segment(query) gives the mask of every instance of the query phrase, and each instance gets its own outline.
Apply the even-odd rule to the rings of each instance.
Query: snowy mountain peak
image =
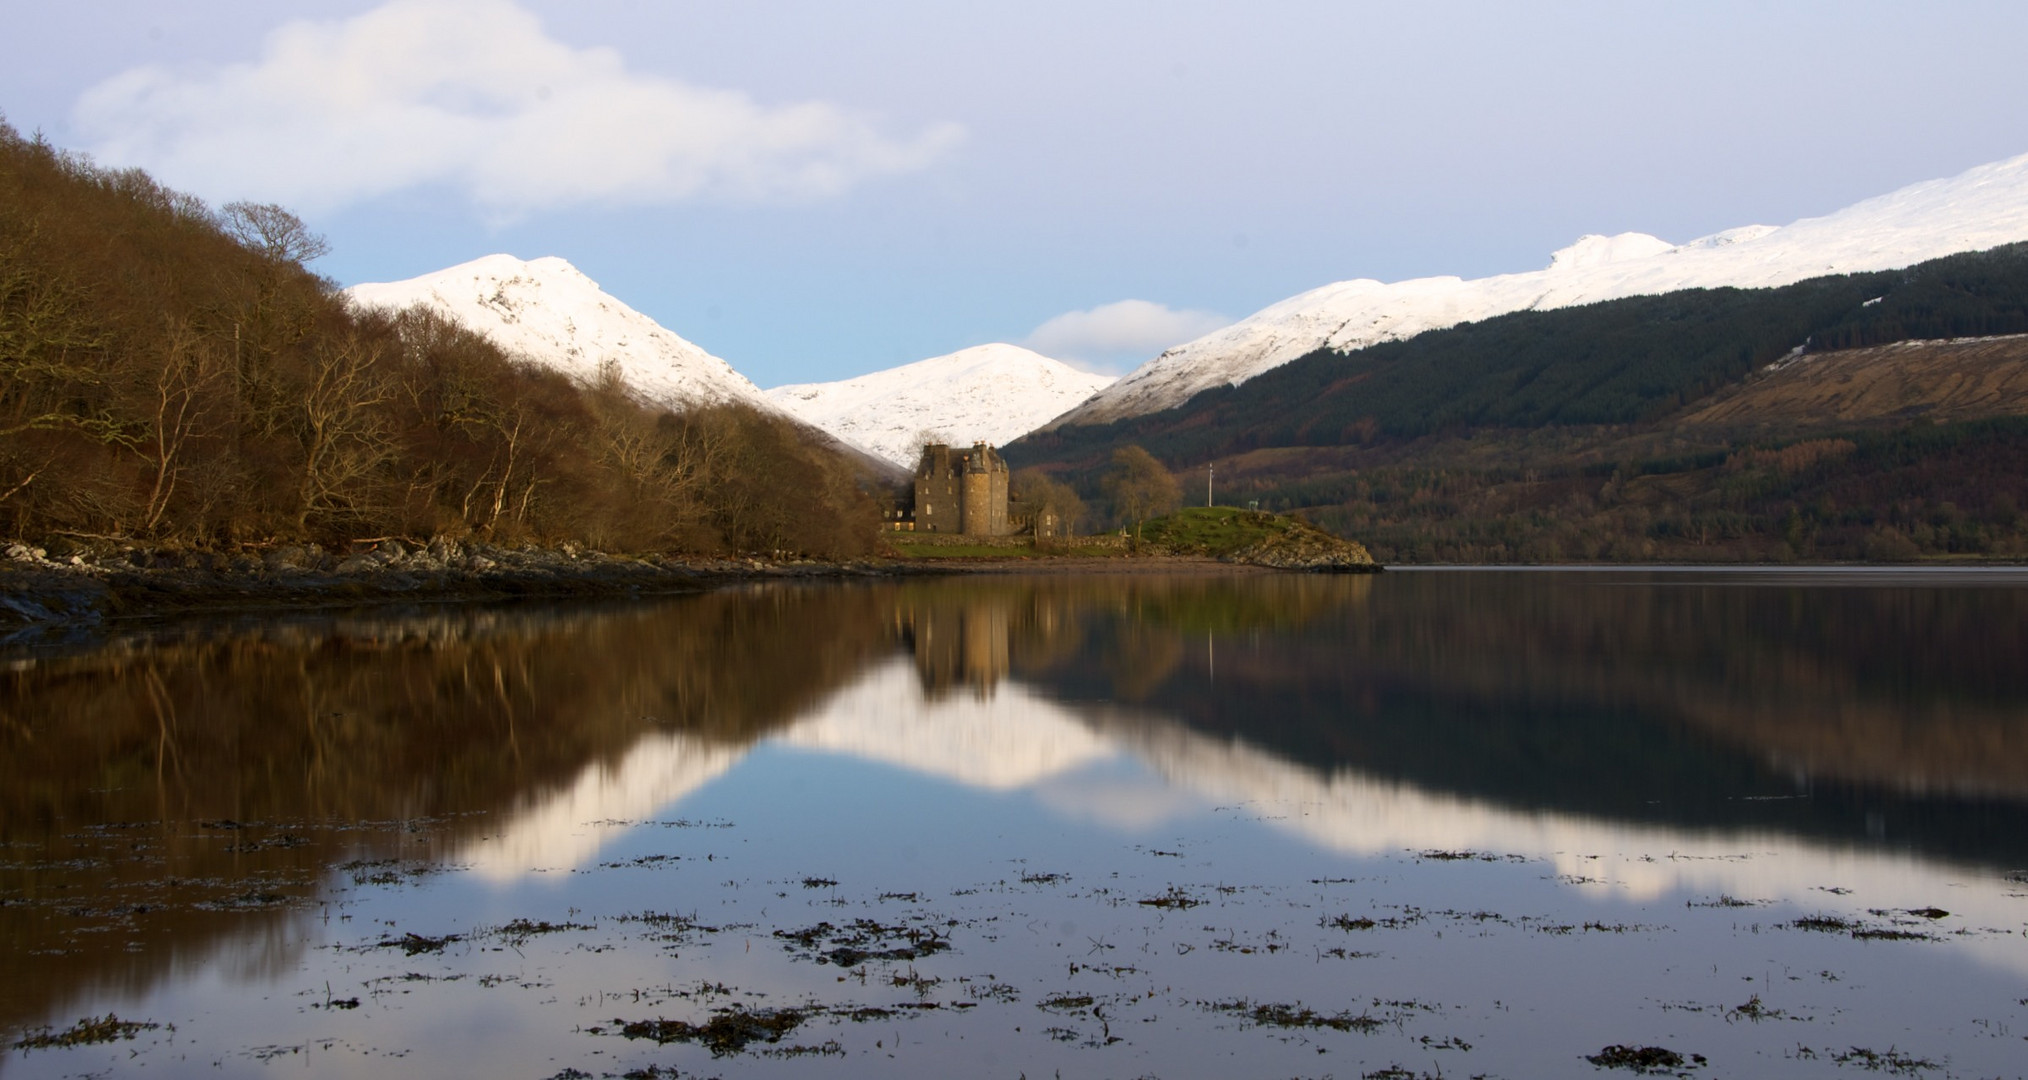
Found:
[[[725,362],[606,293],[593,280],[564,259],[552,256],[528,260],[496,253],[403,282],[359,284],[345,291],[361,307],[400,308],[421,303],[484,335],[509,352],[590,382],[609,362],[644,401],[671,406],[739,401],[773,411],[757,387]]]
[[[1677,246],[1642,233],[1584,237],[1556,253],[1547,269],[1469,280],[1439,276],[1389,284],[1363,279],[1327,285],[1270,306],[1244,320],[1168,350],[1048,425],[1097,423],[1172,408],[1205,389],[1236,384],[1319,349],[1346,351],[1519,310],[1559,308],[1624,297],[1712,287],[1771,288],[1821,276],[1893,269],[1948,255],[2028,240],[2028,154],[1943,179],[1922,182],[1821,217],[1802,219],[1783,227],[1756,225],[1730,229]]]
[[[1683,251],[1709,248],[1717,248],[1759,239],[1779,230],[1777,226],[1749,225],[1725,230],[1718,233],[1691,241],[1682,246]]]
[[[767,398],[786,413],[905,467],[912,467],[924,438],[964,444],[982,440],[996,445],[1019,437],[1113,382],[1113,377],[1089,373],[1021,347],[996,342],[837,382],[786,385],[766,391]]]
[[[1572,244],[1553,253],[1549,268],[1550,272],[1564,272],[1603,266],[1622,261],[1647,257],[1671,250],[1674,245],[1646,233],[1629,232],[1610,236],[1587,234]]]

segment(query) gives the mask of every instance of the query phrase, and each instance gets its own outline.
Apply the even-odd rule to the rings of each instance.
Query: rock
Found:
[[[1277,568],[1319,571],[1358,572],[1380,569],[1363,545],[1335,537],[1313,527],[1304,526],[1272,535],[1228,556],[1230,561]]]

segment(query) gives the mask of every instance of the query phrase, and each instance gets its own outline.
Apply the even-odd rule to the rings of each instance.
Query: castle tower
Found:
[[[1004,536],[1012,533],[1009,509],[1009,470],[1003,458],[981,441],[968,450],[958,451],[941,444],[926,446],[914,477],[914,527],[917,531],[953,533],[970,536]]]
[[[966,458],[961,478],[962,493],[961,532],[969,536],[994,535],[991,528],[992,508],[992,474],[986,458],[986,447],[980,442]]]

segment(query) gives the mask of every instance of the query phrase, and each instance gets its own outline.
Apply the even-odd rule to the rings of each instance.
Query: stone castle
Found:
[[[967,450],[940,444],[926,445],[913,479],[912,531],[992,537],[1015,535],[1020,526],[1010,511],[1009,488],[1010,473],[1006,462],[993,448],[980,441]]]

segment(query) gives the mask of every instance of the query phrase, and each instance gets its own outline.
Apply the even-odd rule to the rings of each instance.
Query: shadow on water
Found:
[[[2028,866],[2028,589],[1761,585],[1692,575],[1491,573],[1368,577],[1008,578],[754,588],[633,605],[460,608],[167,625],[82,647],[0,654],[0,942],[0,1029],[19,1030],[96,991],[143,989],[192,955],[230,946],[252,971],[290,963],[288,921],[311,917],[329,875],[379,881],[421,873],[592,767],[614,764],[646,736],[675,733],[738,749],[787,727],[897,650],[912,656],[926,698],[989,697],[1011,680],[1054,697],[1103,738],[1154,726],[1229,739],[1322,776],[1348,772],[1509,807],[1694,828],[1755,828],[1988,865]]]

